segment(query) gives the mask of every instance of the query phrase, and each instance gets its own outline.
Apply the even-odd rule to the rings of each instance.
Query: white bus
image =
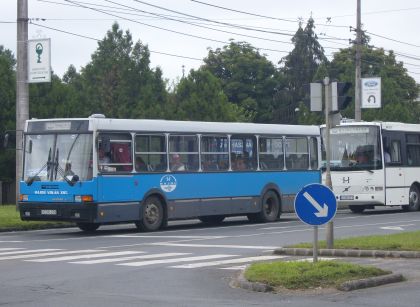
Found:
[[[402,206],[403,211],[418,211],[420,206],[420,124],[409,124],[393,122],[343,122],[338,126],[331,129],[330,137],[331,151],[331,176],[333,188],[339,206],[348,206],[352,212],[360,213],[367,209],[372,209],[376,206]],[[322,129],[323,138],[325,138],[325,125]],[[325,145],[322,152],[325,158]],[[325,183],[325,171],[322,177]]]

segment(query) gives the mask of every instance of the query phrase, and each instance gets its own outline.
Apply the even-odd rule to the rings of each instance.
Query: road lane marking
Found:
[[[182,262],[195,261],[211,259],[223,258],[232,257],[237,257],[237,255],[217,254],[215,255],[199,256],[189,257],[177,258],[161,260],[156,260],[137,262],[133,262],[116,264],[116,265],[125,266],[133,266],[135,267],[152,265],[157,264],[162,264],[171,263]]]
[[[38,249],[36,250],[20,250],[16,251],[0,252],[0,256],[14,255],[21,254],[35,253],[39,252],[43,252],[58,251],[63,250],[61,249]]]
[[[150,259],[159,258],[170,257],[188,255],[192,254],[190,253],[160,253],[158,254],[150,254],[144,255],[134,256],[115,258],[102,259],[94,260],[81,261],[71,262],[69,263],[78,264],[96,264],[107,263],[118,262],[136,259]]]
[[[109,237],[126,238],[151,238],[156,239],[154,238],[175,239],[204,239],[202,240],[211,239],[218,239],[225,238],[225,236],[176,236],[166,235],[168,236],[162,235],[112,235]]]
[[[279,259],[287,257],[285,256],[255,256],[253,257],[249,257],[233,259],[223,260],[205,262],[188,264],[183,265],[171,266],[171,268],[199,268],[213,266],[229,264],[242,263],[246,263],[256,261],[276,260]]]
[[[28,260],[26,261],[33,262],[49,262],[66,261],[80,259],[100,258],[104,257],[115,256],[130,255],[142,253],[143,252],[137,251],[123,251],[121,252],[112,252],[98,253],[82,255],[70,256],[66,256],[49,258],[37,259]]]
[[[21,250],[25,248],[0,248],[0,251],[6,251]]]
[[[227,245],[207,244],[196,244],[176,243],[162,243],[156,242],[149,245],[165,246],[180,247],[197,247],[222,248],[243,249],[256,249],[261,250],[261,249],[265,250],[269,249],[271,250],[276,249],[279,247],[277,246],[256,246],[236,245]]]
[[[64,251],[56,252],[38,253],[30,254],[18,255],[14,255],[10,256],[0,257],[0,260],[11,260],[18,259],[35,258],[40,257],[51,256],[67,254],[83,253],[87,253],[98,252],[98,250],[77,250],[73,251]]]

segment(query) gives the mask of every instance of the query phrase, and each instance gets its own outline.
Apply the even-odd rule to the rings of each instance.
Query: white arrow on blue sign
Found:
[[[307,224],[316,226],[325,224],[335,217],[337,209],[337,205],[334,193],[327,187],[321,184],[311,184],[304,187],[296,196],[294,205],[296,213],[300,220]]]

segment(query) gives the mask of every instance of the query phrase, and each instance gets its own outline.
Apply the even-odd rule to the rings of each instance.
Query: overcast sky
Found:
[[[348,39],[354,39],[354,32],[349,32],[349,26],[356,26],[356,0],[297,0],[293,1],[287,0],[202,0],[201,4],[190,0],[108,0],[29,0],[29,18],[41,18],[46,20],[34,20],[29,26],[29,39],[38,38],[51,38],[52,46],[52,65],[54,72],[61,77],[71,63],[79,70],[89,62],[92,54],[97,49],[97,41],[68,34],[50,29],[51,28],[101,40],[116,20],[122,29],[131,31],[134,41],[140,40],[151,49],[151,67],[161,67],[164,77],[172,81],[182,76],[184,65],[185,75],[191,69],[199,67],[210,49],[222,48],[231,39],[238,41],[246,41],[258,48],[276,65],[292,48],[291,37],[298,28],[298,20],[303,19],[304,23],[312,15],[316,24],[316,31],[328,57],[341,48],[348,47]],[[362,0],[362,22],[372,39],[370,44],[405,55],[396,58],[404,63],[411,76],[420,84],[420,4],[418,0],[391,1],[387,0]],[[16,53],[16,20],[17,0],[0,0],[0,44]],[[243,27],[262,30],[257,32],[244,29]],[[241,27],[232,27],[226,24],[235,24]],[[244,14],[236,11],[240,11],[254,14]],[[107,11],[108,15],[98,10]],[[146,5],[151,4],[162,8]]]

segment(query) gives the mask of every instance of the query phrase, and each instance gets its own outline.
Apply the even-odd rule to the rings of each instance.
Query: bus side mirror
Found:
[[[6,131],[3,138],[3,147],[7,149],[15,149],[16,147],[16,131]]]
[[[29,140],[28,148],[27,153],[32,153],[32,150],[33,144],[32,140]]]

